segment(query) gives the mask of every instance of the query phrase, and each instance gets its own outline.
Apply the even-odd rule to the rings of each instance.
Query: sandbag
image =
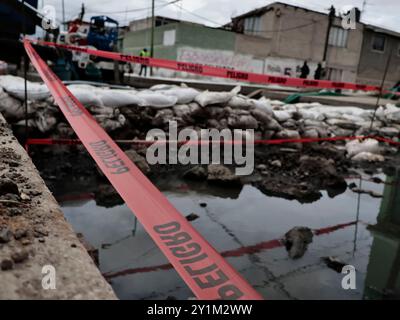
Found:
[[[4,75],[0,77],[0,86],[11,95],[21,100],[25,100],[25,82],[23,78],[10,75]],[[46,85],[42,83],[39,83],[27,81],[27,92],[28,100],[34,101],[43,100],[49,97],[50,93]]]
[[[136,91],[125,90],[117,89],[104,89],[102,90],[96,90],[95,93],[99,98],[104,106],[112,107],[135,106],[141,106],[144,104],[144,100],[140,96],[136,94]]]
[[[252,99],[251,102],[254,108],[266,113],[270,116],[273,116],[273,112],[272,107],[270,100],[266,99],[264,97],[258,100]]]
[[[287,111],[278,111],[274,110],[273,113],[275,119],[279,122],[284,122],[292,118],[291,114]]]
[[[144,107],[161,108],[165,108],[172,107],[177,104],[178,100],[178,98],[174,96],[168,96],[158,92],[148,92],[143,91],[145,92],[140,92],[136,95],[141,99],[142,99],[142,103],[138,106]]]
[[[363,162],[384,162],[385,160],[384,156],[367,152],[362,152],[352,157],[351,161]]]
[[[224,105],[228,103],[232,98],[232,97],[236,95],[240,92],[241,88],[240,86],[236,86],[231,92],[215,92],[205,91],[196,96],[195,100],[200,106],[205,107],[209,105],[221,104]]]
[[[85,106],[104,106],[103,103],[98,95],[96,94],[95,87],[86,85],[71,85],[67,87],[71,92],[80,102],[82,104]]]
[[[247,110],[253,107],[253,104],[251,100],[245,97],[241,96],[234,96],[229,100],[228,105],[228,106],[234,109],[245,109]]]
[[[8,119],[20,119],[24,117],[24,109],[21,102],[18,100],[10,96],[0,87],[0,112]]]
[[[195,89],[191,88],[183,87],[179,87],[175,88],[171,88],[167,90],[159,91],[161,93],[167,96],[177,97],[177,103],[180,104],[187,104],[193,102],[195,98],[199,95],[199,91]]]
[[[368,152],[374,154],[380,154],[381,150],[378,141],[374,139],[367,139],[363,141],[356,140],[352,141],[351,141],[346,144],[346,149],[349,157],[352,158],[357,155],[363,152]]]

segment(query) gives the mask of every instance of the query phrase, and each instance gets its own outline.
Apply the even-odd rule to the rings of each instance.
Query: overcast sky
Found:
[[[268,0],[181,0],[173,4],[167,4],[176,0],[156,0],[156,14],[178,19],[182,19],[205,24],[211,26],[219,26],[229,22],[231,17],[241,14],[256,8],[264,6],[273,2]],[[86,13],[85,18],[87,19],[94,15],[100,15],[105,14],[119,21],[122,25],[126,25],[129,21],[151,15],[151,0],[65,0],[65,12],[66,20],[76,17],[80,10],[81,4],[84,3],[86,7]],[[364,13],[362,18],[363,22],[372,24],[394,30],[400,32],[400,21],[399,17],[400,9],[400,0],[367,0]],[[357,6],[362,9],[364,0],[283,0],[283,2],[300,6],[320,11],[326,11],[332,3],[339,9],[345,6]],[[39,0],[39,7],[44,4],[47,5],[52,5],[56,7],[59,19],[62,20],[61,7],[62,0]]]

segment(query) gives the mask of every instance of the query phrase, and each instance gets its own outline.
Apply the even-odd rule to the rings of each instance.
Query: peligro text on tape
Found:
[[[316,80],[304,79],[253,73],[242,71],[235,71],[227,69],[204,65],[194,63],[182,62],[171,60],[136,56],[81,47],[42,41],[38,41],[38,44],[82,52],[92,55],[118,61],[129,62],[155,67],[163,68],[206,76],[234,79],[241,81],[264,84],[271,84],[294,87],[322,88],[329,89],[341,89],[367,91],[380,91],[381,87],[368,85],[345,82],[337,82],[325,80]]]
[[[24,46],[33,64],[48,87],[58,105],[78,137],[106,176],[129,207],[135,214],[146,230],[196,296],[200,299],[210,300],[223,299],[261,299],[260,295],[247,283],[193,227],[172,205],[161,193],[142,173],[99,125],[96,121],[63,84],[38,55],[28,40],[24,39]]]

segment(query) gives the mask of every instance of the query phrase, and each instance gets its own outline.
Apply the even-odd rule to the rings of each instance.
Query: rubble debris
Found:
[[[208,166],[207,170],[208,174],[207,177],[207,181],[210,183],[226,185],[232,186],[241,185],[241,182],[239,176],[237,176],[228,168],[222,165],[214,164],[212,164]]]
[[[313,240],[313,234],[312,230],[306,227],[295,227],[286,233],[284,239],[282,240],[291,259],[298,259],[303,257],[308,248],[308,246]]]
[[[95,200],[97,205],[107,208],[111,208],[120,205],[124,204],[124,202],[120,195],[118,194],[112,185],[108,184],[103,184],[99,185],[95,193]]]
[[[193,213],[192,213],[188,215],[187,214],[186,219],[190,222],[197,220],[199,217],[197,214]]]
[[[207,169],[202,166],[196,166],[184,172],[183,177],[187,179],[192,180],[202,181],[206,180],[208,175],[207,170]]]
[[[151,169],[146,160],[146,158],[141,155],[136,151],[134,149],[130,149],[126,151],[125,152],[125,153],[132,162],[141,170],[143,174],[147,175],[151,173]]]
[[[324,257],[322,258],[321,258],[328,267],[338,273],[342,273],[343,268],[348,264],[344,263],[336,258],[334,257]]]
[[[350,190],[354,192],[354,193],[361,194],[365,194],[369,195],[374,198],[383,198],[383,194],[381,194],[375,191],[371,190],[367,190],[358,188],[355,184],[351,184],[353,185],[349,186]]]

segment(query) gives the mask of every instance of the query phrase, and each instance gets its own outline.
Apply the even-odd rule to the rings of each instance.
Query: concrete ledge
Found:
[[[111,287],[105,280],[70,226],[64,218],[59,206],[41,178],[38,172],[23,148],[16,140],[0,113],[0,299],[105,299],[114,300],[116,297]],[[54,266],[56,273],[56,290],[45,290],[42,286],[42,268],[46,265]],[[17,191],[15,185],[19,186]]]

